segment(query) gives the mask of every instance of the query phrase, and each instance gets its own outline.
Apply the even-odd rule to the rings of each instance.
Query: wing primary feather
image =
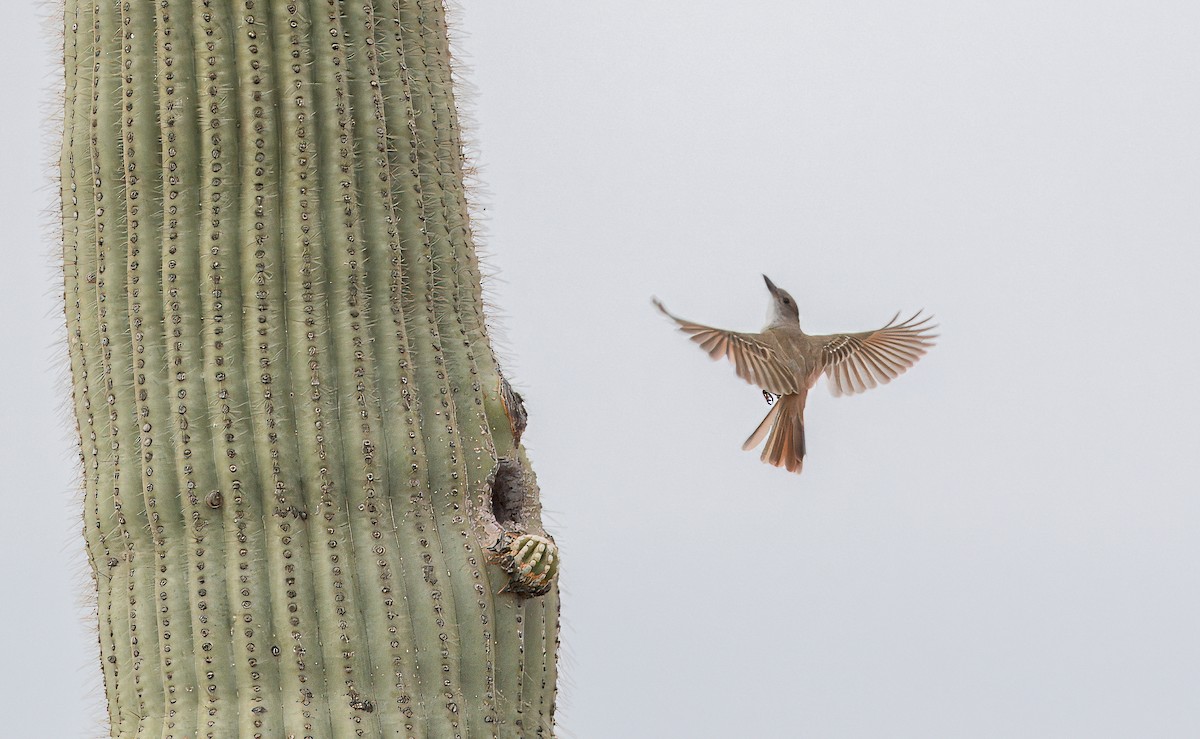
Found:
[[[886,383],[898,374],[897,370],[888,366],[879,355],[880,354],[873,348],[862,352],[862,358],[864,362],[869,364],[880,383]]]

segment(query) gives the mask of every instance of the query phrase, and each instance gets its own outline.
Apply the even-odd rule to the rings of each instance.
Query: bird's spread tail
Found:
[[[766,438],[766,443],[761,456],[762,461],[778,467],[783,467],[792,472],[800,473],[805,455],[805,443],[803,417],[807,393],[782,395],[769,412],[743,445],[743,450],[750,450],[754,448]]]

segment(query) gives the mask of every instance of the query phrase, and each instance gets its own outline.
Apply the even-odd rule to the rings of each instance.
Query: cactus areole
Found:
[[[537,485],[520,443],[525,409],[497,366],[488,338],[463,181],[463,161],[443,9],[439,0],[65,0],[65,110],[61,178],[66,320],[83,472],[83,529],[96,587],[99,653],[113,737],[525,737],[553,735],[558,627],[557,551],[542,526]]]

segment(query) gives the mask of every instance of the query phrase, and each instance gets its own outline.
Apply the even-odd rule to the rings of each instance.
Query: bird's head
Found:
[[[764,273],[763,277],[771,296],[771,302],[768,320],[768,326],[787,325],[799,326],[799,315],[797,303],[787,291],[776,286]]]

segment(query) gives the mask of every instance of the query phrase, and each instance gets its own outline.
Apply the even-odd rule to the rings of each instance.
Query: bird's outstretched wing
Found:
[[[910,318],[898,323],[899,313],[884,327],[876,331],[812,337],[821,342],[823,372],[828,379],[833,396],[855,394],[891,381],[911,367],[934,343],[936,325],[930,325],[933,316],[922,317],[919,311]]]
[[[690,322],[673,315],[655,298],[653,304],[677,324],[680,330],[685,333],[715,360],[727,356],[734,365],[737,375],[747,381],[777,395],[786,395],[798,392],[799,384],[795,374],[781,361],[776,352],[756,335],[723,330]]]

